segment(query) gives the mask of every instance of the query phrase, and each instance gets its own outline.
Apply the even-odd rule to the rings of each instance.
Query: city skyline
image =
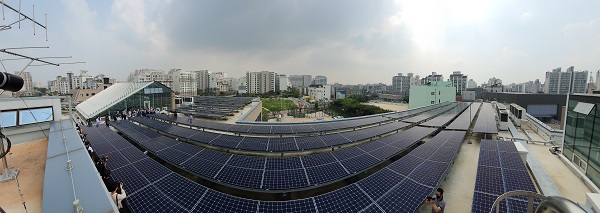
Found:
[[[224,72],[233,77],[243,77],[246,71],[268,71],[290,75],[323,75],[328,77],[330,83],[353,84],[380,83],[391,84],[390,78],[398,73],[413,73],[422,77],[434,71],[448,77],[454,71],[460,71],[479,84],[492,77],[500,78],[507,84],[544,78],[544,73],[558,67],[575,66],[575,71],[586,70],[594,72],[600,69],[599,41],[593,37],[600,32],[600,16],[593,9],[600,7],[600,2],[589,1],[573,3],[555,2],[518,2],[460,1],[451,3],[422,1],[416,2],[397,1],[361,2],[272,2],[266,6],[243,1],[235,3],[212,1],[197,2],[181,1],[161,1],[149,3],[141,1],[89,2],[79,0],[55,2],[23,1],[22,13],[32,14],[31,5],[36,4],[36,18],[48,14],[48,43],[39,27],[34,37],[31,22],[25,21],[18,27],[0,32],[3,37],[0,47],[50,46],[42,50],[22,50],[18,52],[35,57],[56,56],[73,56],[73,59],[52,61],[63,62],[84,61],[88,63],[55,67],[47,66],[27,68],[35,82],[45,82],[69,71],[87,70],[95,74],[103,74],[125,82],[128,74],[137,69],[157,69],[167,71],[175,67],[184,70],[209,70],[213,72]],[[27,61],[4,61],[7,71],[13,73],[22,69]],[[6,19],[1,24],[13,23],[18,17],[15,12],[5,11]],[[13,57],[3,54],[0,59],[8,59]],[[7,0],[7,5],[19,2]],[[574,15],[558,16],[565,13]]]

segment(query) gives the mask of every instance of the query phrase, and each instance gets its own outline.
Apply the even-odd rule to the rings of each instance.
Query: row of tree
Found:
[[[389,110],[386,110],[376,106],[364,104],[361,104],[377,98],[377,96],[369,95],[358,95],[354,94],[349,96],[344,99],[337,99],[332,102],[329,106],[329,110],[335,112],[335,114],[340,115],[346,117],[354,117],[370,115],[383,113],[390,112]]]

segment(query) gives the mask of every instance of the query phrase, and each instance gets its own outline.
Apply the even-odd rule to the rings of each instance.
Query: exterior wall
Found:
[[[261,99],[255,99],[252,104],[253,105],[251,110],[250,110],[239,119],[238,122],[241,121],[248,121],[252,122],[257,121],[262,121],[262,101],[259,100]]]
[[[433,104],[441,103],[446,101],[453,102],[456,100],[456,88],[452,87],[450,82],[431,82],[430,86],[423,85],[421,86],[411,86],[409,100],[409,109],[412,109]]]
[[[462,97],[463,101],[472,101],[476,100],[476,92],[474,91],[465,91],[462,93]]]
[[[558,116],[561,114],[560,109],[565,106],[566,100],[566,95],[556,94],[525,93],[499,93],[485,92],[483,95],[483,99],[489,101],[497,101],[501,103],[515,103],[524,108],[527,109],[529,105],[557,105],[557,109],[556,114],[557,115],[556,119],[560,119]]]
[[[461,74],[461,72],[460,71],[456,71],[451,75],[450,76],[450,80],[452,83],[452,84],[456,89],[456,93],[457,95],[461,95],[466,89],[467,87],[468,77],[465,75]]]
[[[567,114],[562,155],[574,164],[577,169],[586,175],[596,186],[600,186],[600,96],[594,95],[573,94],[569,97],[567,109]],[[577,109],[580,104],[587,104],[593,106],[589,112],[582,113],[582,110]]]
[[[1,113],[6,113],[12,111],[16,111],[24,109],[29,109],[51,107],[52,109],[52,121],[58,121],[62,119],[60,99],[65,97],[53,96],[46,96],[48,97],[22,98],[0,98],[0,109]],[[10,139],[13,144],[46,138],[49,131],[51,121],[47,121],[45,122],[28,124],[11,127],[3,127],[3,133]],[[21,119],[20,113],[16,113],[18,117],[17,119]]]
[[[16,71],[15,74],[16,75],[20,76],[23,80],[24,82],[24,84],[21,90],[18,91],[33,91],[33,86],[32,77],[30,73],[31,72],[24,72]],[[20,72],[20,75],[19,74]]]
[[[322,85],[324,86],[310,87],[308,89],[308,94],[312,100],[331,100],[331,86],[329,85]]]

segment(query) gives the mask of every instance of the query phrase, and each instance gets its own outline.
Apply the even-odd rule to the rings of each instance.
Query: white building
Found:
[[[596,88],[600,88],[600,70],[598,70],[596,74],[596,78],[595,83]]]
[[[246,76],[239,78],[239,85],[237,90],[240,95],[246,94],[248,90],[247,91],[248,85],[248,80],[247,82],[248,77]]]
[[[169,71],[170,78],[172,81],[172,85],[170,88],[177,94],[183,96],[197,96],[197,89],[196,72],[192,71],[183,71],[180,69],[173,69]]]
[[[425,85],[429,83],[429,82],[438,81],[444,81],[443,75],[439,74],[435,73],[437,72],[432,72],[432,74],[425,77],[421,79],[420,80],[420,85]]]
[[[428,84],[419,86],[415,85],[411,86],[409,100],[409,109],[412,109],[433,104],[445,102],[454,102],[456,99],[456,88],[453,87],[451,82],[441,81],[432,81]]]
[[[462,92],[466,90],[467,86],[467,75],[465,75],[461,74],[461,71],[454,71],[452,75],[450,75],[450,80],[452,83],[452,84],[456,89],[456,94],[458,95],[462,95]]]
[[[570,90],[572,94],[573,93],[585,93],[587,88],[587,83],[588,71],[574,71],[574,67],[572,66],[567,69],[567,71],[562,73],[560,67],[554,69],[550,72],[546,72],[544,87],[544,93],[551,94],[567,94]]]
[[[26,71],[20,72],[21,71],[16,71],[15,74],[22,78],[24,82],[22,89],[18,91],[33,91],[33,84],[32,77],[30,73],[31,72],[24,72]]]
[[[407,75],[403,75],[403,74],[399,72],[397,76],[393,76],[392,81],[392,89],[391,87],[392,94],[400,95],[404,97],[408,97],[410,93],[410,86],[415,84],[417,82],[416,77],[413,76],[413,73],[407,73]]]
[[[502,84],[502,80],[500,79],[498,79],[494,77],[493,77],[489,79],[487,83],[488,84],[484,86],[489,87],[496,85],[500,85]]]
[[[331,85],[314,85],[307,88],[307,93],[311,100],[320,101],[326,101],[331,100],[331,89],[332,89]]]
[[[318,75],[317,77],[316,75],[312,83],[314,85],[326,85],[327,83],[327,77]]]
[[[279,91],[284,91],[288,89],[288,87],[291,87],[291,83],[288,78],[285,74],[279,74],[278,77],[279,87]]]
[[[168,74],[161,70],[147,69],[139,69],[130,74],[128,78],[128,82],[144,82],[144,83],[156,81],[161,83],[166,86],[170,88],[172,88],[172,84],[173,80],[171,79],[171,75]]]
[[[277,88],[276,83],[277,73],[268,71],[256,72],[249,72],[249,70],[246,74],[247,80],[247,93],[256,94],[262,94],[270,92],[275,92]]]
[[[215,72],[209,74],[209,88],[217,92],[225,92],[229,91],[229,83],[231,83],[227,80],[227,76],[226,73],[222,72]]]
[[[467,88],[475,88],[477,87],[477,83],[472,79],[469,79],[468,83],[467,84]]]

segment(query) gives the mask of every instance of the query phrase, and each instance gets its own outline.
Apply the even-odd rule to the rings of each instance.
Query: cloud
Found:
[[[523,12],[525,13],[521,14],[521,19],[526,20],[530,19],[534,14],[531,12]]]

